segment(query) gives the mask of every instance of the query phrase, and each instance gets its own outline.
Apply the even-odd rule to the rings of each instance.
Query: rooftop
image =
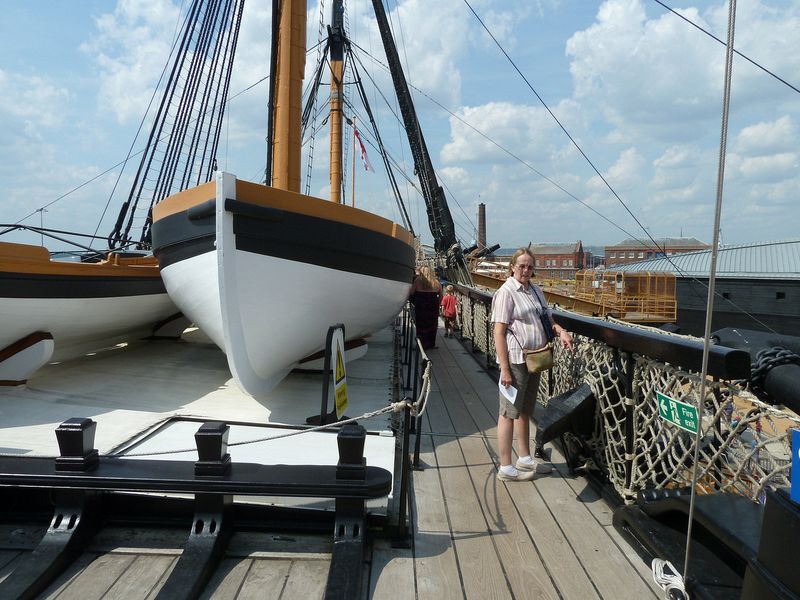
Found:
[[[695,238],[684,238],[659,238],[654,241],[660,247],[691,247],[706,248],[710,245]],[[605,248],[616,248],[620,247],[629,248],[652,248],[653,245],[651,240],[642,240],[630,238],[613,245],[607,246]]]
[[[729,246],[720,248],[717,255],[716,276],[722,278],[800,279],[800,239],[784,241],[764,242],[753,244]],[[614,270],[631,272],[646,271],[670,272],[680,277],[709,277],[711,261],[711,249],[702,251],[678,254],[668,257],[658,258],[622,265],[616,265],[610,268]]]

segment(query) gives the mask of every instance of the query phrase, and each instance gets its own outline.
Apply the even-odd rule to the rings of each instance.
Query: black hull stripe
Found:
[[[138,296],[161,294],[166,294],[166,289],[160,277],[80,276],[8,273],[0,273],[0,298],[92,298]]]
[[[234,209],[234,233],[238,250],[369,276],[410,283],[412,279],[415,259],[413,249],[407,244],[394,238],[356,226],[311,216],[268,208],[240,202],[229,202],[228,207]],[[215,234],[214,216],[190,220],[184,212],[172,215],[155,223],[153,227],[154,252],[162,269],[172,264],[212,250]],[[238,212],[242,206],[247,209]]]

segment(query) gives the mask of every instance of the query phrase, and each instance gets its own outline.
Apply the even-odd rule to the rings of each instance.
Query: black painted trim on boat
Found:
[[[349,224],[228,199],[225,207],[233,213],[237,249],[253,253],[285,259],[348,272],[411,283],[415,260],[414,251],[408,244],[393,237]],[[204,210],[190,218],[187,211],[168,216],[153,224],[154,253],[162,269],[168,266],[215,249],[215,217]]]
[[[13,273],[5,272],[0,274],[0,297],[9,298],[90,298],[140,296],[166,293],[166,289],[160,276],[156,277],[93,276],[79,275],[68,275]]]
[[[215,198],[188,210],[176,213],[154,222],[152,226],[153,252],[157,259],[161,270],[171,265],[214,250],[216,233],[215,218]]]

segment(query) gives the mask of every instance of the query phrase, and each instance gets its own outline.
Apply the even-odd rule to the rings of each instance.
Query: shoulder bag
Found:
[[[544,347],[534,350],[522,348],[526,366],[529,373],[536,373],[548,370],[554,365],[553,356],[553,351],[549,341]],[[512,330],[508,329],[517,341],[517,343],[521,346],[518,339]]]

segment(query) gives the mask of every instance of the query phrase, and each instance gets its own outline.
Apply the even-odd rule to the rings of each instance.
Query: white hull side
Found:
[[[234,263],[235,276],[226,275],[225,297],[228,309],[225,318],[228,361],[233,374],[244,390],[255,395],[266,392],[279,382],[299,360],[323,348],[329,326],[344,323],[347,338],[364,337],[386,326],[399,312],[407,296],[409,286],[404,283],[338,271],[296,262],[236,251]]]
[[[55,349],[51,360],[64,360],[95,349],[143,337],[149,335],[156,323],[178,312],[168,295],[164,294],[95,298],[0,298],[0,350],[37,331],[52,333]]]
[[[217,280],[217,251],[210,251],[162,268],[161,275],[168,293],[183,314],[196,325],[222,350],[226,351],[221,318],[219,287]]]
[[[384,327],[398,314],[408,295],[409,283],[337,270],[316,265],[243,251],[236,249],[232,214],[225,210],[223,198],[235,198],[235,179],[229,175],[217,181],[216,222],[216,250],[174,263],[162,269],[162,277],[169,293],[180,310],[197,324],[226,354],[231,372],[239,386],[247,393],[256,396],[265,394],[284,378],[299,360],[324,348],[328,327],[343,322],[347,338],[364,337]]]

